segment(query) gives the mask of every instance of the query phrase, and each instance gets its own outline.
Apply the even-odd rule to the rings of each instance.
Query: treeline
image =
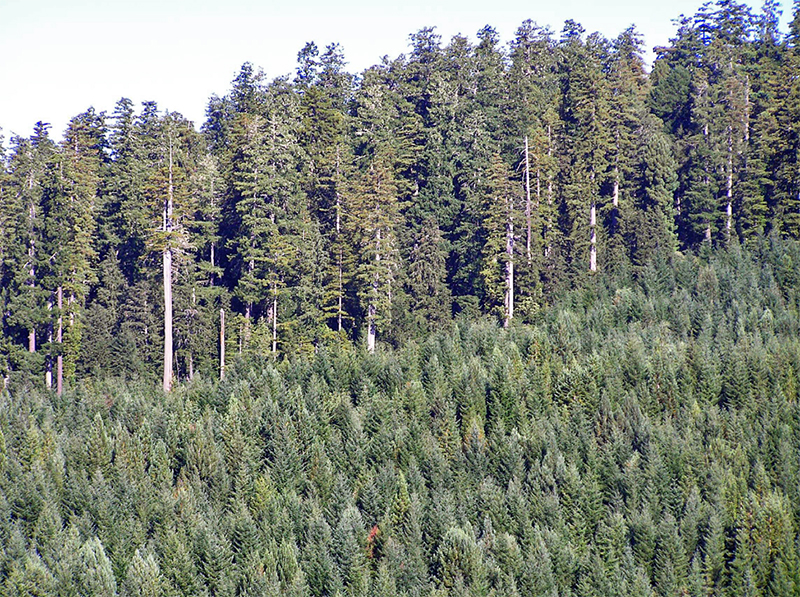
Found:
[[[448,331],[373,354],[350,345],[322,347],[315,355],[274,360],[267,356],[243,356],[220,383],[200,376],[165,395],[151,383],[90,379],[59,395],[44,390],[0,393],[0,595],[75,596],[432,596],[727,596],[800,594],[800,407],[797,400],[800,377],[800,245],[772,240],[745,252],[737,247],[706,258],[674,256],[645,266],[636,280],[624,275],[594,277],[541,312],[539,324],[504,329],[487,322],[449,324]]]
[[[372,349],[377,338],[395,347],[457,317],[532,322],[555,293],[596,272],[639,270],[658,254],[759,242],[763,236],[800,237],[800,44],[800,15],[796,7],[788,36],[778,32],[778,4],[772,0],[755,16],[746,5],[721,0],[682,20],[669,47],[661,48],[650,75],[645,71],[641,38],[632,27],[610,41],[569,20],[560,35],[526,20],[506,48],[490,26],[479,31],[476,43],[457,35],[445,46],[432,28],[410,35],[410,52],[352,76],[337,44],[320,51],[312,42],[299,52],[296,76],[271,79],[245,63],[226,96],[211,98],[200,132],[178,113],[162,113],[152,101],[137,109],[123,98],[110,115],[90,110],[74,118],[57,144],[40,122],[30,138],[14,138],[0,173],[0,272],[3,328],[0,363],[6,383],[55,383],[94,373],[155,376],[166,343],[165,370],[186,379],[217,371],[220,312],[227,313],[226,353],[312,353],[324,345],[363,341]]]

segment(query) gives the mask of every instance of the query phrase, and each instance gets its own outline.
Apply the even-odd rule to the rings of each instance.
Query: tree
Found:
[[[367,350],[374,353],[378,329],[385,330],[391,321],[392,292],[396,290],[396,281],[400,263],[397,241],[397,230],[400,223],[400,202],[394,176],[391,151],[387,148],[382,150],[372,159],[366,171],[362,172],[350,192],[350,224],[358,251],[357,278],[359,285],[358,293],[364,315],[367,337]]]
[[[494,310],[499,304],[502,295],[501,319],[505,328],[509,326],[514,315],[514,271],[516,258],[515,243],[515,224],[518,219],[518,193],[511,179],[510,170],[499,155],[494,154],[488,176],[483,222],[486,240],[484,246],[484,250],[482,271],[487,301],[491,305],[490,310]]]
[[[573,261],[588,259],[589,271],[594,272],[598,269],[597,247],[598,243],[598,208],[601,204],[601,191],[606,175],[611,137],[609,129],[609,111],[610,91],[602,73],[603,57],[608,50],[606,41],[596,34],[591,35],[584,44],[581,38],[583,28],[571,21],[567,21],[561,41],[562,63],[562,83],[561,116],[565,123],[569,166],[567,170],[564,190],[567,215],[571,229],[570,239],[573,247]]]

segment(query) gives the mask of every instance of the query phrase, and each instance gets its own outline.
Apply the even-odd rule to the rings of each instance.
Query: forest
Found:
[[[647,68],[643,40],[633,26],[610,40],[568,20],[560,33],[525,20],[508,45],[491,26],[444,43],[433,27],[409,35],[409,52],[353,74],[339,45],[301,48],[295,74],[270,78],[250,62],[241,66],[226,95],[210,97],[204,123],[122,98],[110,114],[90,109],[72,119],[59,141],[41,121],[29,138],[13,137],[0,162],[0,595],[337,596],[800,595],[800,2],[795,0],[788,33],[779,31],[779,4],[766,0],[760,13],[730,0],[717,0],[676,21],[676,35]]]

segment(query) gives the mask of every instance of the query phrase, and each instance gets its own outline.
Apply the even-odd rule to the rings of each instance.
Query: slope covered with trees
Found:
[[[778,30],[778,4],[767,0],[760,14],[729,0],[719,0],[680,20],[675,37],[647,71],[634,27],[609,40],[568,20],[559,34],[526,20],[507,47],[488,25],[472,40],[458,35],[445,44],[432,28],[411,34],[409,53],[352,75],[339,45],[302,47],[295,76],[271,79],[247,62],[225,95],[212,97],[200,130],[179,114],[121,99],[110,114],[88,110],[72,119],[60,142],[39,122],[30,138],[15,137],[0,163],[0,595],[711,595],[800,595],[800,76],[800,3],[786,35]]]
[[[800,237],[798,11],[787,35],[778,32],[778,4],[768,1],[759,15],[730,0],[719,0],[680,20],[675,39],[659,52],[649,75],[642,58],[642,39],[632,27],[611,41],[568,20],[559,35],[526,20],[506,48],[490,26],[478,31],[477,44],[459,35],[445,45],[432,28],[410,35],[410,52],[352,76],[340,47],[308,44],[298,53],[297,75],[269,80],[250,63],[243,65],[226,96],[211,98],[200,133],[178,113],[161,113],[152,101],[138,109],[123,98],[110,115],[90,110],[72,119],[61,143],[50,140],[47,124],[38,124],[32,138],[13,138],[2,168],[0,235],[3,340],[0,367],[8,383],[72,381],[98,371],[154,376],[164,374],[164,384],[216,370],[220,309],[227,311],[227,353],[307,354],[329,343],[400,344],[460,315],[530,322],[554,294],[590,275],[641,268],[660,252],[755,243],[762,236]]]
[[[648,265],[638,280],[608,276],[566,294],[532,324],[504,330],[492,323],[454,324],[420,342],[372,354],[349,347],[321,349],[316,355],[274,362],[268,355],[239,360],[221,383],[197,378],[165,395],[156,384],[97,380],[56,396],[53,392],[4,393],[0,399],[0,586],[4,595],[503,595],[796,595],[800,591],[799,524],[800,354],[797,276],[800,246],[762,243],[749,252],[726,250],[709,259],[678,257]]]

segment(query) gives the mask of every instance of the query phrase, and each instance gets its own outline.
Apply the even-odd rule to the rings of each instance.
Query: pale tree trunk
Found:
[[[272,348],[273,358],[277,353],[277,325],[278,313],[277,288],[273,287],[272,316]]]
[[[710,243],[712,239],[711,222],[708,222],[706,226],[705,235],[705,240]],[[710,185],[710,182],[707,171],[705,177],[704,182],[707,187]]]
[[[225,373],[225,314],[224,309],[220,309],[220,357],[219,374],[220,380],[224,379]]]
[[[730,240],[732,228],[732,199],[733,177],[733,134],[732,127],[728,126],[728,154],[727,167],[726,190],[726,221],[725,226],[726,236],[726,240]]]
[[[592,194],[590,209],[590,271],[595,272],[597,271],[597,248],[596,225],[596,205],[594,195],[594,171],[590,175],[590,191]]]
[[[377,300],[379,289],[379,275],[377,268],[381,259],[380,254],[381,232],[378,228],[376,235],[376,243],[377,247],[375,260],[377,264],[375,276],[372,285],[372,294],[373,298],[368,307],[368,329],[367,346],[370,353],[374,353],[376,342],[376,308],[375,301]]]
[[[343,305],[343,256],[342,254],[343,250],[340,245],[338,256],[338,300],[337,323],[337,331],[341,332],[343,327],[342,323]]]
[[[749,79],[749,74],[745,76],[745,108],[743,118],[743,128],[744,140],[745,144],[748,144],[750,139],[749,128],[749,122],[751,107],[750,108]]]
[[[60,397],[63,391],[63,359],[62,352],[63,330],[63,318],[62,314],[63,298],[63,290],[60,285],[57,290],[57,307],[59,312],[58,317],[58,324],[56,340],[59,346],[59,353],[57,356],[57,393]]]
[[[552,249],[551,240],[553,225],[553,208],[554,198],[552,174],[549,174],[547,184],[547,202],[548,206],[547,211],[547,218],[545,234],[546,234],[546,241],[544,253],[544,257],[549,257]],[[548,160],[552,159],[552,128],[549,124],[547,128],[548,138]],[[549,162],[547,167],[550,167]]]
[[[33,236],[33,231],[29,241],[28,255],[29,259],[29,285],[31,289],[31,294],[33,297],[35,290],[35,242]],[[36,337],[35,326],[32,322],[28,335],[28,350],[31,354],[36,352]],[[35,204],[31,200],[29,215],[32,229],[36,217]],[[32,191],[33,185],[33,173],[30,174],[28,183],[29,191]]]
[[[336,157],[336,196],[335,219],[335,226],[336,236],[339,247],[337,258],[338,280],[337,331],[341,333],[343,326],[342,318],[343,308],[343,252],[340,235],[341,231],[341,197],[339,191],[338,183],[340,175],[340,149],[337,144]]]
[[[245,308],[245,314],[244,331],[240,338],[239,351],[241,353],[243,349],[248,346],[251,335],[251,326],[253,306],[252,302],[248,301]],[[248,265],[249,271],[251,275],[255,268],[255,264],[253,259],[251,259]]]
[[[53,384],[53,369],[52,354],[53,332],[53,328],[51,316],[49,316],[48,329],[48,346],[49,346],[46,364],[45,380],[47,389],[51,389]],[[53,308],[53,297],[51,293],[47,305],[48,313],[51,313]]]
[[[513,200],[510,196],[507,200],[508,206],[508,213],[506,229],[506,287],[504,327],[508,328],[514,315],[514,229],[512,216],[513,208]]]
[[[592,199],[590,210],[590,271],[594,272],[597,271],[597,258],[596,235],[596,207],[594,199]]]
[[[188,353],[188,376],[190,381],[193,380],[194,375],[193,356],[193,351],[190,343]],[[196,309],[196,290],[194,287],[192,290],[192,318],[196,317],[197,312]]]
[[[163,389],[165,393],[171,391],[173,380],[173,329],[172,282],[172,250],[170,246],[171,240],[168,233],[172,230],[173,206],[173,167],[172,144],[170,140],[169,155],[169,174],[167,198],[164,204],[163,223],[163,231],[167,233],[166,243],[163,253],[164,314],[164,356]]]
[[[376,325],[375,321],[376,313],[376,306],[371,302],[368,307],[368,329],[367,344],[368,352],[374,353],[376,341]]]
[[[619,208],[619,185],[620,187],[619,179],[619,175],[620,135],[618,130],[616,133],[616,149],[614,171],[614,175],[612,199],[613,208]]]
[[[164,293],[165,310],[164,315],[164,357],[163,386],[164,392],[169,392],[172,387],[173,364],[172,309],[172,291],[171,282],[172,254],[171,250],[165,249],[163,255],[163,271]]]
[[[526,224],[527,228],[526,243],[526,255],[528,264],[530,265],[532,261],[531,243],[532,241],[532,210],[531,203],[530,180],[529,147],[528,138],[526,135],[524,140],[525,146],[525,173],[526,195]],[[539,174],[537,168],[537,193],[538,195]]]

